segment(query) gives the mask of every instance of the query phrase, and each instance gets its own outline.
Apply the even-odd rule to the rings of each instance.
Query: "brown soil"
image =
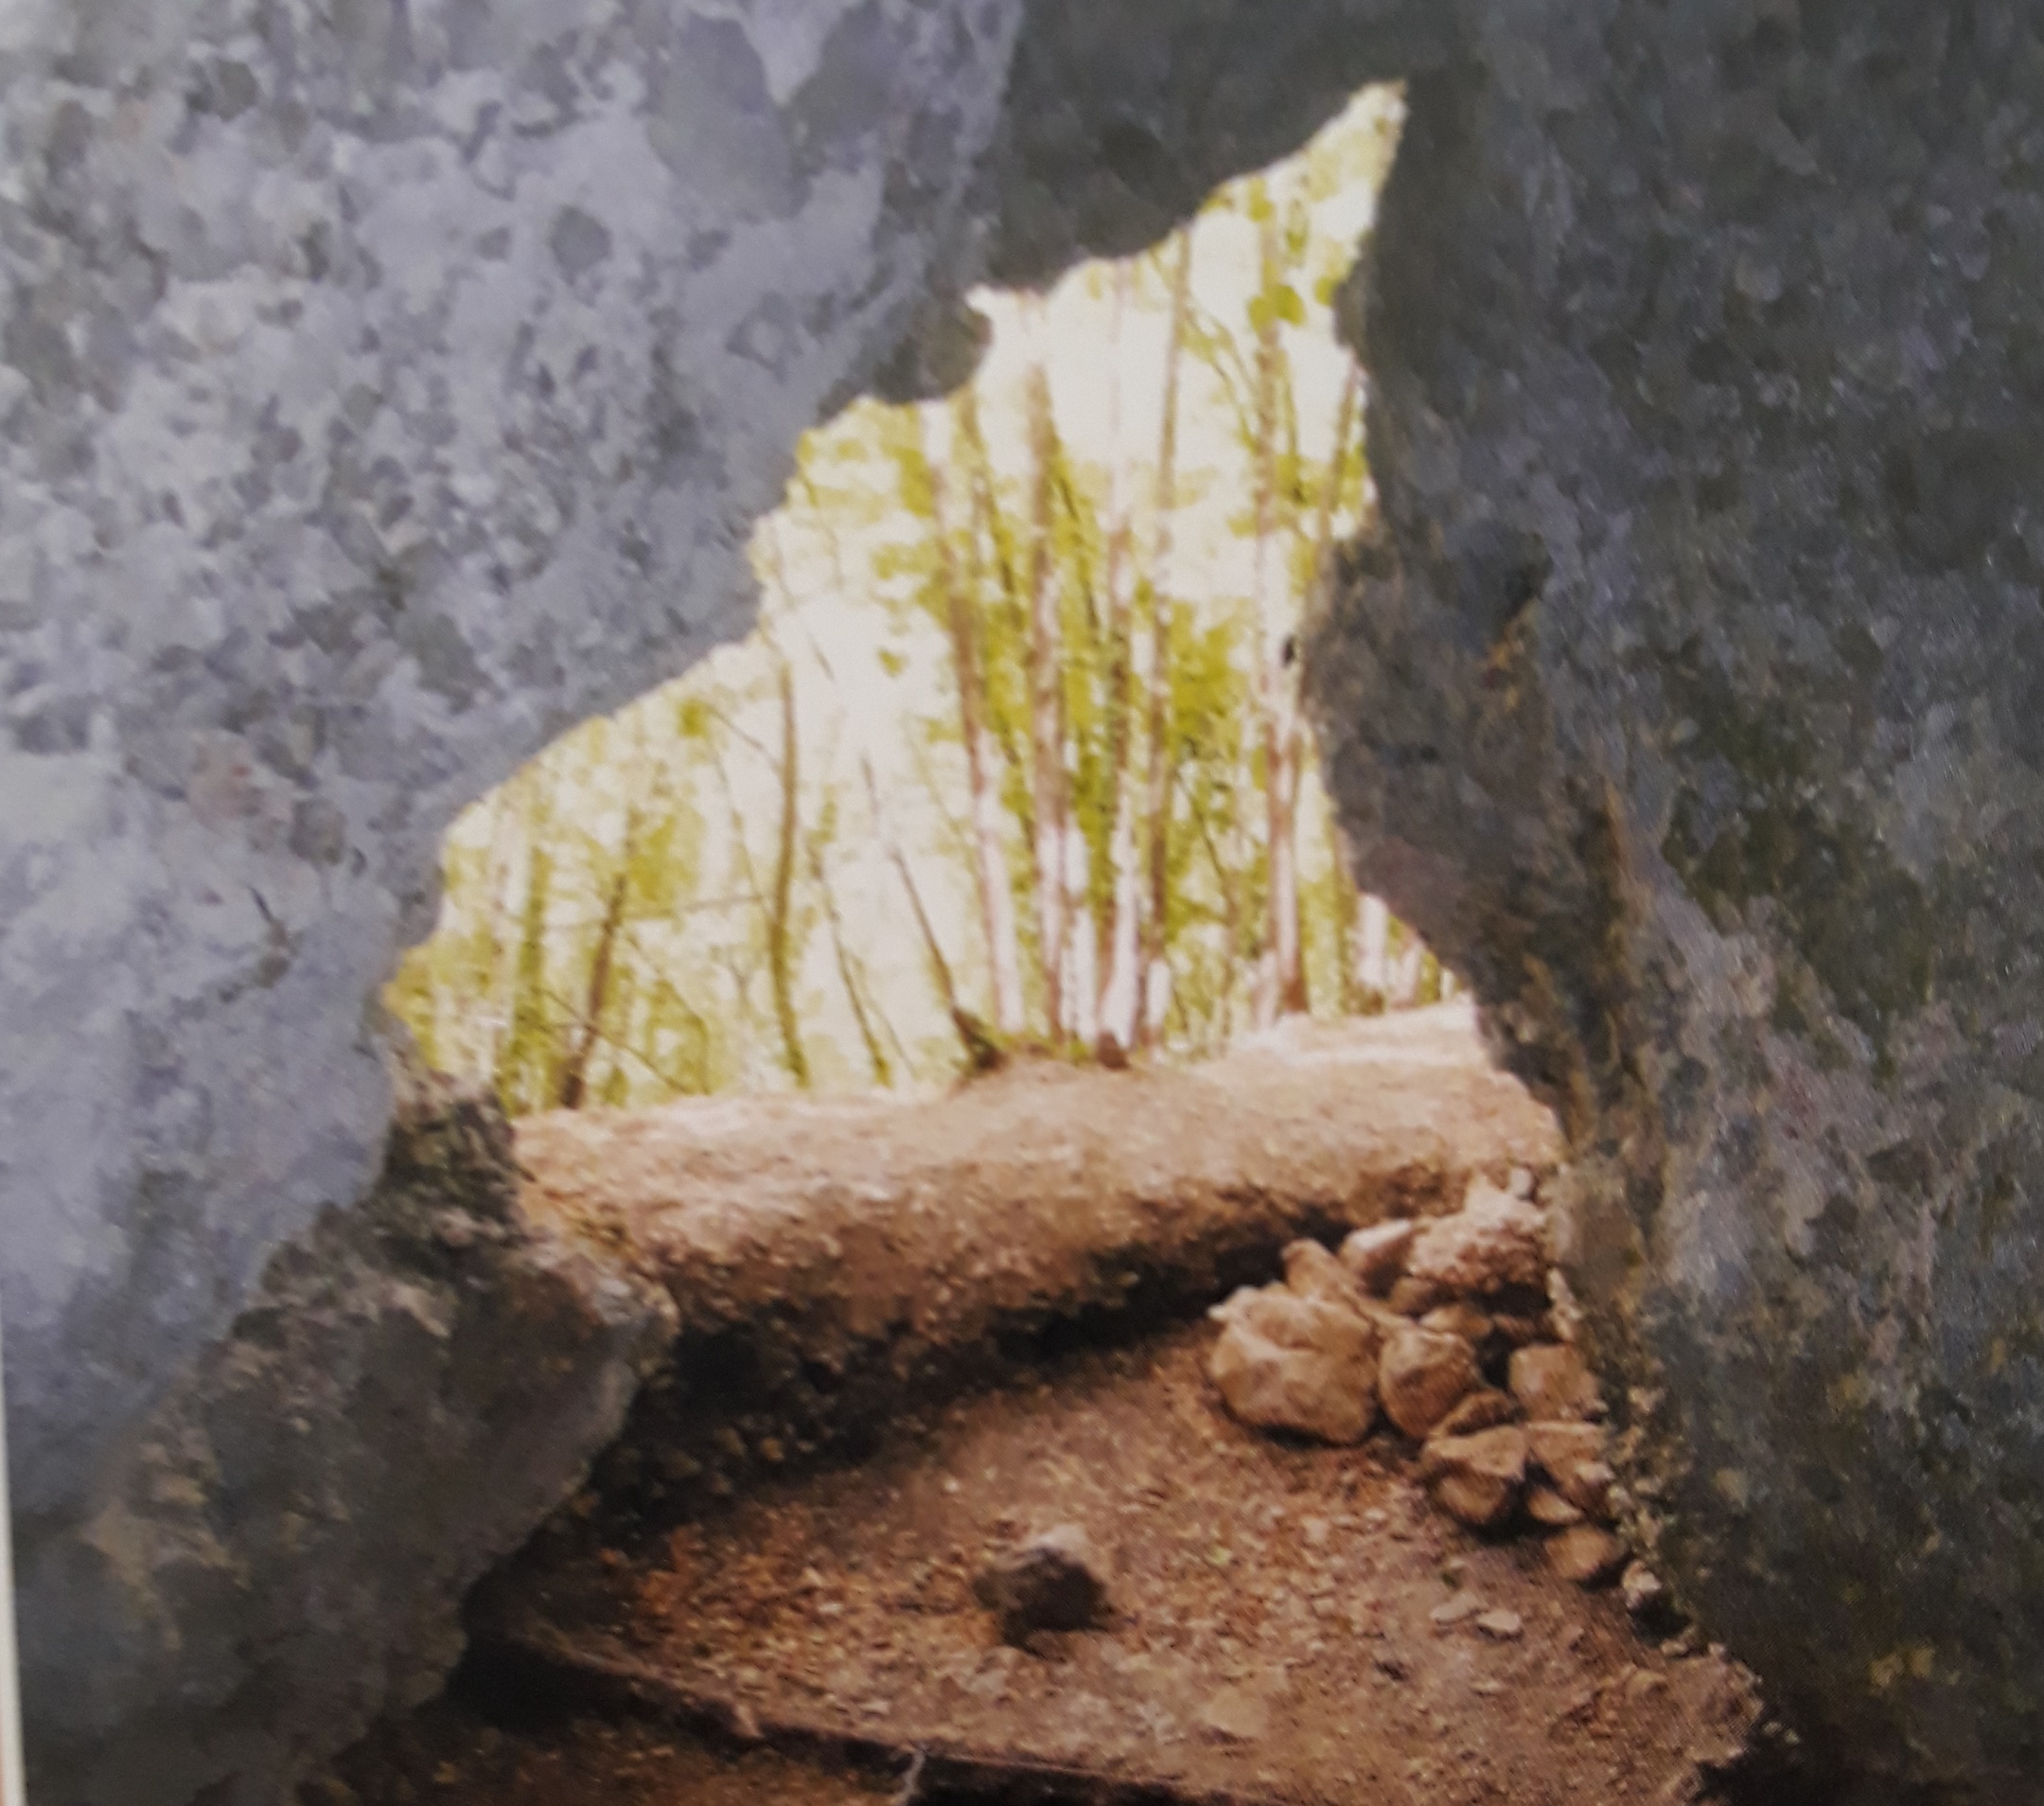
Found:
[[[1287,1241],[1458,1205],[1471,1175],[1550,1166],[1559,1148],[1551,1117],[1485,1060],[1466,1010],[1452,1006],[1330,1029],[1301,1024],[1256,1048],[1199,1068],[1106,1072],[1029,1062],[937,1097],[821,1100],[761,1097],[695,1101],[653,1111],[560,1113],[525,1121],[518,1131],[527,1212],[619,1254],[669,1289],[684,1328],[666,1370],[643,1392],[633,1426],[599,1478],[606,1497],[655,1514],[693,1511],[804,1457],[861,1452],[903,1403],[1004,1372],[1053,1341],[1184,1318],[1240,1283],[1264,1280]]]
[[[1412,1476],[1414,1450],[1385,1429],[1358,1450],[1302,1447],[1245,1430],[1223,1412],[1203,1368],[1215,1330],[1193,1314],[1238,1280],[1273,1279],[1284,1241],[1399,1213],[1453,1208],[1472,1174],[1552,1163],[1553,1126],[1515,1085],[1487,1070],[1458,1012],[1288,1039],[1198,1071],[1093,1075],[1027,1069],[920,1103],[726,1102],[645,1115],[541,1119],[520,1132],[531,1208],[607,1242],[667,1284],[685,1323],[667,1381],[645,1399],[595,1489],[478,1595],[465,1687],[353,1755],[346,1780],[366,1806],[781,1800],[814,1806],[888,1799],[1072,1802],[1670,1802],[1702,1797],[1748,1743],[1761,1709],[1740,1670],[1640,1632],[1612,1592],[1586,1593],[1548,1573],[1537,1540],[1483,1541],[1435,1512]],[[1002,1646],[970,1583],[1002,1540],[1068,1523],[1083,1527],[1109,1570],[1113,1614],[1100,1629]],[[1433,1613],[1466,1593],[1520,1622],[1437,1624]]]

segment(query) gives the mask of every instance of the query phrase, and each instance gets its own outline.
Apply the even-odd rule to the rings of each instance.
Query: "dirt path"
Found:
[[[572,1557],[521,1575],[510,1615],[484,1631],[655,1672],[686,1699],[722,1704],[728,1721],[945,1747],[1166,1782],[1221,1797],[1304,1801],[1650,1801],[1667,1798],[1742,1743],[1756,1708],[1733,1669],[1708,1655],[1666,1654],[1637,1633],[1615,1596],[1557,1582],[1531,1543],[1487,1544],[1433,1510],[1393,1440],[1349,1451],[1288,1445],[1240,1427],[1222,1411],[1202,1367],[1213,1332],[1203,1323],[1132,1349],[1086,1354],[953,1408],[869,1463],[757,1494],[710,1521],[682,1526],[652,1558]],[[1111,1574],[1112,1618],[1102,1631],[1043,1638],[1030,1653],[1001,1645],[969,1584],[990,1547],[1061,1523],[1082,1527]],[[1520,1630],[1502,1639],[1478,1626],[1476,1609],[1445,1627],[1433,1615],[1459,1598],[1516,1617]]]
[[[876,1799],[1092,1802],[1667,1802],[1699,1798],[1749,1738],[1760,1707],[1731,1664],[1638,1631],[1616,1597],[1559,1581],[1532,1541],[1486,1541],[1438,1513],[1416,1480],[1413,1447],[1386,1428],[1357,1449],[1307,1447],[1245,1429],[1224,1412],[1203,1365],[1217,1330],[1197,1313],[1237,1281],[1267,1281],[1295,1236],[1454,1208],[1471,1177],[1552,1164],[1553,1126],[1518,1088],[1485,1067],[1462,1013],[1447,1009],[1334,1033],[1309,1031],[1196,1071],[1106,1074],[1024,1068],[938,1100],[804,1104],[754,1098],[630,1116],[546,1117],[520,1128],[528,1207],[621,1250],[669,1286],[685,1324],[667,1377],[650,1390],[590,1494],[477,1597],[466,1693],[384,1734],[347,1765],[352,1797],[371,1806],[774,1800],[829,1806]],[[1057,1525],[1083,1528],[1110,1575],[1112,1613],[1099,1629],[1002,1645],[970,1585],[992,1547]]]

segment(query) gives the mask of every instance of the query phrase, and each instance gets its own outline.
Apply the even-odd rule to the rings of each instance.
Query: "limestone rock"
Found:
[[[1599,1425],[1577,1422],[1537,1422],[1527,1425],[1530,1459],[1535,1466],[1549,1477],[1559,1496],[1578,1512],[1606,1524],[1612,1520],[1613,1472],[1603,1458],[1605,1436]]]
[[[1495,1327],[1492,1318],[1469,1301],[1459,1300],[1431,1310],[1418,1319],[1421,1329],[1455,1336],[1478,1350],[1489,1339]]]
[[[1409,1277],[1449,1294],[1478,1295],[1512,1287],[1532,1288],[1544,1285],[1548,1261],[1544,1212],[1478,1181],[1473,1185],[1462,1211],[1429,1222],[1415,1240],[1406,1264]]]
[[[1396,1314],[1417,1319],[1453,1297],[1450,1289],[1428,1280],[1422,1280],[1408,1274],[1397,1280],[1385,1299],[1386,1306]]]
[[[1509,1519],[1519,1501],[1524,1478],[1526,1450],[1525,1432],[1515,1426],[1502,1426],[1467,1436],[1435,1438],[1423,1449],[1418,1475],[1438,1506],[1456,1519],[1477,1529],[1495,1529]]]
[[[1507,1392],[1486,1386],[1470,1392],[1436,1425],[1433,1434],[1447,1435],[1463,1435],[1514,1422],[1521,1415],[1516,1403]]]
[[[1612,1521],[1615,1477],[1612,1468],[1601,1460],[1578,1463],[1556,1478],[1562,1496],[1574,1506],[1588,1515],[1607,1523]]]
[[[1530,1420],[1552,1422],[1600,1416],[1604,1408],[1596,1382],[1577,1348],[1563,1344],[1546,1344],[1518,1348],[1509,1356],[1507,1385]]]
[[[1600,1585],[1615,1577],[1626,1565],[1630,1554],[1624,1544],[1604,1529],[1585,1523],[1561,1530],[1548,1540],[1545,1551],[1550,1567],[1561,1578],[1585,1586]]]
[[[976,1578],[973,1590],[979,1602],[995,1614],[1001,1640],[1019,1647],[1038,1631],[1066,1632],[1089,1629],[1099,1621],[1107,1606],[1109,1589],[1086,1532],[1077,1526],[1058,1526],[1012,1549],[998,1550]]]
[[[1366,1299],[1354,1276],[1347,1266],[1320,1243],[1303,1239],[1290,1244],[1283,1252],[1287,1286],[1295,1294],[1359,1314],[1366,1311]]]
[[[147,1768],[115,1737],[68,1786],[41,1796],[57,1800],[168,1797],[233,1754],[242,1800],[287,1798],[308,1751],[329,1754],[365,1731],[379,1712],[407,1709],[432,1693],[463,1648],[462,1606],[468,1588],[574,1491],[621,1425],[641,1380],[671,1349],[677,1319],[667,1293],[617,1258],[537,1224],[521,1210],[509,1127],[490,1097],[409,1065],[398,1075],[399,1107],[379,1184],[357,1210],[332,1212],[273,1258],[231,1336],[173,1389],[152,1415],[117,1496],[97,1519],[96,1545],[122,1556],[101,1584],[143,1589],[136,1603],[179,1634],[145,1672],[179,1685],[180,1709],[150,1730]],[[308,1618],[308,1588],[317,1583],[320,1610]]]
[[[1524,1501],[1525,1514],[1532,1523],[1545,1528],[1561,1529],[1582,1524],[1585,1513],[1559,1492],[1545,1486],[1535,1485],[1528,1488]]]
[[[1407,1325],[1387,1337],[1378,1365],[1378,1388],[1385,1414],[1407,1436],[1422,1441],[1467,1394],[1481,1384],[1481,1375],[1469,1345],[1457,1337]]]
[[[1665,1612],[1668,1602],[1666,1584],[1644,1562],[1634,1561],[1624,1568],[1621,1585],[1622,1597],[1629,1612],[1638,1619],[1650,1621]]]
[[[1368,1293],[1383,1297],[1404,1273],[1406,1259],[1419,1228],[1415,1222],[1405,1219],[1387,1221],[1355,1231],[1345,1239],[1339,1251],[1342,1263]]]
[[[1359,1442],[1376,1421],[1376,1334],[1361,1318],[1313,1299],[1301,1299],[1282,1287],[1267,1287],[1245,1298],[1225,1327],[1209,1357],[1209,1373],[1234,1417],[1254,1427],[1290,1431],[1338,1445]]]
[[[1524,1618],[1517,1612],[1505,1607],[1480,1613],[1473,1620],[1475,1628],[1492,1640],[1507,1641],[1517,1640],[1523,1637],[1524,1629]]]
[[[1429,1620],[1436,1631],[1445,1631],[1478,1617],[1487,1609],[1480,1596],[1463,1587],[1449,1599],[1429,1611]]]

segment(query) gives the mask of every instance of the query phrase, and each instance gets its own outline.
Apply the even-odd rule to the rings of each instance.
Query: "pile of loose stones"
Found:
[[[1440,1511],[1483,1532],[1537,1532],[1558,1575],[1590,1586],[1625,1575],[1627,1596],[1659,1587],[1615,1532],[1618,1498],[1607,1454],[1602,1392],[1575,1342],[1575,1315],[1550,1252],[1547,1214],[1535,1199],[1531,1175],[1517,1171],[1503,1189],[1479,1177],[1456,1213],[1428,1219],[1388,1221],[1352,1232],[1336,1252],[1312,1240],[1286,1249],[1284,1283],[1240,1290],[1210,1313],[1224,1327],[1208,1369],[1231,1414],[1249,1425],[1343,1445],[1359,1443],[1383,1422],[1420,1446],[1418,1476]]]

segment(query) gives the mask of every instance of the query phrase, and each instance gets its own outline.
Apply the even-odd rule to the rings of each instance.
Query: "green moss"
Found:
[[[1934,903],[1915,878],[1888,858],[1869,829],[1856,821],[1833,819],[1819,807],[1814,758],[1783,723],[1745,705],[1728,683],[1689,664],[1676,673],[1670,687],[1699,731],[1684,750],[1691,757],[1722,759],[1742,781],[1741,803],[1730,821],[1705,825],[1691,795],[1679,801],[1662,850],[1696,899],[1721,920],[1758,898],[1771,898],[1793,947],[1845,1017],[1867,1034],[1884,1059],[1892,1027],[1929,1000],[1940,931]],[[1784,986],[1774,1000],[1776,1027],[1808,1019]]]

